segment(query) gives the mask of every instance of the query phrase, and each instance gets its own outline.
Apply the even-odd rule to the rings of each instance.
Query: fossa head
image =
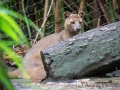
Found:
[[[85,15],[84,11],[81,11],[77,14],[72,14],[68,11],[67,10],[64,14],[64,18],[66,19],[65,22],[65,27],[68,31],[69,29],[69,32],[74,33],[79,33],[81,30],[83,23],[83,18]]]

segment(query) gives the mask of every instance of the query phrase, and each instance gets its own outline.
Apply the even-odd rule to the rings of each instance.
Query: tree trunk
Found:
[[[47,71],[47,76],[52,78],[54,79],[58,79],[62,78],[67,79],[80,78],[88,76],[91,76],[104,74],[113,70],[117,67],[119,68],[120,67],[119,63],[120,65],[120,22],[116,22],[118,23],[114,23],[107,25],[94,29],[93,29],[82,34],[80,34],[74,37],[67,40],[61,42],[42,51],[41,52],[43,63],[45,67],[46,73]]]

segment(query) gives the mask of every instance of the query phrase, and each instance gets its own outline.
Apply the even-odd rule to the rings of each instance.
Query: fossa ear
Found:
[[[71,13],[69,11],[65,11],[67,12],[64,12],[64,18],[66,19],[70,17]]]
[[[84,18],[85,14],[85,12],[84,11],[80,11],[78,14],[78,16],[81,16],[79,17]]]

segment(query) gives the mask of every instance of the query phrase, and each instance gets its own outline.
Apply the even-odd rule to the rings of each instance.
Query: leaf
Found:
[[[4,69],[1,64],[3,63],[0,63],[0,81],[4,84],[7,89],[14,90],[12,84],[11,84],[9,79],[5,77],[8,77],[5,75],[7,75],[5,67]]]
[[[15,24],[14,23],[12,20],[8,15],[4,14],[0,14],[1,22],[1,26],[0,27],[2,31],[8,35],[10,35],[8,36],[14,40],[19,43],[20,42],[19,38],[15,32],[12,25],[11,24],[11,23]],[[11,20],[10,22],[7,20]]]
[[[19,17],[24,17],[23,16],[12,11],[10,11],[2,8],[2,9],[0,8],[0,18],[2,18],[3,20],[6,21],[8,24],[6,24],[6,27],[0,26],[0,27],[2,27],[3,29],[6,29],[6,27],[8,27],[8,25],[10,25],[9,28],[11,27],[11,31],[9,31],[12,33],[14,31],[14,33],[16,33],[19,39],[19,41],[21,41],[21,42],[18,42],[22,44],[25,43],[28,44],[27,40],[24,34],[17,24],[9,15],[11,15],[15,17],[17,16],[18,19]],[[3,23],[5,25],[3,21],[0,22]],[[10,36],[13,39],[13,36],[12,37]],[[8,32],[8,30],[6,30]],[[6,14],[9,14],[9,15]],[[13,31],[12,31],[13,28]],[[12,31],[12,32],[11,31]],[[15,38],[14,39],[15,39]]]

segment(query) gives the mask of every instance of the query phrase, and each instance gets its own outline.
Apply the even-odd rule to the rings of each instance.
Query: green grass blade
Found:
[[[1,28],[3,28],[4,29],[4,33],[6,30],[7,32],[11,32],[11,33],[8,33],[9,35],[12,35],[10,36],[13,39],[17,41],[19,41],[18,38],[20,39],[20,41],[22,41],[22,42],[18,42],[22,44],[22,43],[25,43],[28,44],[27,40],[21,29],[19,27],[17,24],[10,16],[6,14],[5,12],[3,12],[3,11],[1,12],[1,10],[0,10],[1,14],[0,14],[0,18],[3,18],[2,20],[5,20],[8,24],[5,25],[5,22],[3,22],[1,21],[1,24],[4,24],[5,27],[4,27],[1,25]],[[13,36],[16,35],[15,33],[17,33],[17,36],[18,38],[15,38],[16,36]],[[9,25],[11,25],[9,26]],[[11,28],[10,28],[11,27]],[[12,29],[13,29],[13,30]],[[14,33],[13,33],[14,32]],[[13,34],[12,33],[13,33]]]
[[[19,39],[19,38],[15,32],[12,25],[9,24],[13,23],[14,25],[14,23],[10,17],[8,15],[4,14],[0,14],[0,19],[1,19],[0,23],[1,23],[0,27],[3,32],[7,34],[7,35],[18,43],[20,42]],[[8,19],[11,20],[9,23]]]
[[[4,61],[0,58],[0,82],[6,87],[7,90],[14,90],[14,89],[7,75],[7,71],[6,68],[5,68],[4,63],[2,61]],[[1,52],[1,49],[0,52]],[[1,55],[0,55],[1,58]],[[0,54],[1,54],[1,53]]]
[[[22,10],[25,17],[25,21],[27,26],[29,38],[31,38],[31,33],[30,28],[28,23],[28,19],[26,17],[24,5],[24,1],[22,0]]]
[[[21,20],[25,22],[25,18],[28,18],[26,17],[21,15],[11,10],[10,10],[3,8],[0,7],[0,12],[3,12],[10,15],[15,18],[19,18]],[[28,20],[28,24],[33,28],[36,30],[40,29],[29,19],[26,20]]]
[[[21,58],[9,48],[6,44],[6,42],[2,41],[0,41],[0,48],[4,51],[5,51],[6,54],[10,57],[11,57],[11,58],[15,63],[16,61],[16,64],[22,72],[26,78],[29,78],[29,76],[22,66],[21,65]]]

